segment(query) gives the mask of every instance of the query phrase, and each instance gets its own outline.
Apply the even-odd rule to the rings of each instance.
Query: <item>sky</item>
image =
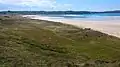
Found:
[[[9,10],[14,11],[65,11],[69,10],[76,11],[109,11],[116,10],[120,10],[120,0],[0,0],[0,11],[5,11]]]

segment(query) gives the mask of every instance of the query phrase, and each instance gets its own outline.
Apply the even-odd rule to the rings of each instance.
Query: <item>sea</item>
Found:
[[[43,14],[39,16],[44,16],[48,17],[52,19],[66,19],[79,20],[120,20],[120,13],[101,13],[99,14],[52,14],[54,15],[51,14],[43,15]]]
[[[89,13],[84,13],[86,12],[82,13],[76,13],[72,12],[75,14],[70,13],[72,14],[68,13],[70,14],[64,14],[66,13],[61,14],[61,12],[56,12],[58,13],[54,12],[51,13],[47,12],[42,11],[44,12],[40,11],[42,12],[36,11],[38,12],[33,11],[29,12],[31,11],[11,11],[7,12],[0,12],[0,14],[10,14],[8,13],[12,14],[11,13],[15,14],[19,14],[32,16],[32,17],[37,19],[38,17],[38,19],[42,17],[52,19],[60,19],[75,20],[120,20],[120,11],[118,12],[105,13],[99,12],[101,13],[93,13],[95,12]]]
[[[120,13],[102,13],[98,14],[41,14],[29,15],[25,15],[26,18],[26,16],[31,18],[34,19],[41,19],[45,20],[54,21],[62,22],[67,20],[74,21],[81,21],[81,20],[85,21],[83,20],[88,21],[86,20],[91,21],[105,21],[109,20],[107,21],[114,20],[120,20]]]

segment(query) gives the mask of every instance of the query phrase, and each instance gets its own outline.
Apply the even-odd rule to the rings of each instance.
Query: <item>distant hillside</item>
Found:
[[[42,14],[90,14],[103,13],[120,13],[120,10],[115,10],[117,11],[110,11],[98,12],[84,11],[6,11],[0,12],[0,14],[11,14],[12,13],[17,14],[21,14],[28,15],[29,13],[29,15]]]
[[[115,10],[117,11],[110,11],[98,12],[91,12],[94,13],[120,13],[120,10]]]

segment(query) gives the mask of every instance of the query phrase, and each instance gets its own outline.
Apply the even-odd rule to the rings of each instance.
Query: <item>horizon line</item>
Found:
[[[99,11],[95,11],[83,10],[2,10],[4,11],[0,10],[0,12],[7,12],[12,11],[10,12],[17,11],[22,11],[20,12],[25,11],[29,11],[27,12],[34,11],[32,12],[37,11],[43,11],[48,12],[52,12],[57,11],[55,12],[59,11],[63,12],[61,11],[76,11],[76,12],[80,11],[83,12],[81,11],[90,12],[103,12],[116,11],[120,11],[120,9],[118,10],[111,10]]]

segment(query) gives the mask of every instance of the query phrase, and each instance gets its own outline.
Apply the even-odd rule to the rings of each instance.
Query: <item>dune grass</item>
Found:
[[[10,16],[1,16],[0,19],[0,67],[111,67],[119,67],[120,53],[120,40],[119,38],[108,35],[107,34],[92,30],[87,28],[85,29],[81,29],[71,25],[53,22],[40,20],[33,20],[25,18]]]

